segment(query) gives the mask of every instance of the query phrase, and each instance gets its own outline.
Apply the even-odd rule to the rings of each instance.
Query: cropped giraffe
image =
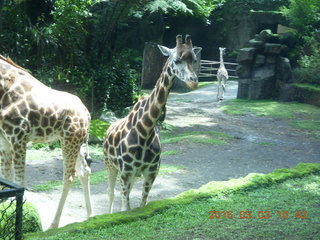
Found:
[[[6,178],[24,186],[26,153],[26,146],[28,142],[47,142],[59,140],[61,144],[64,161],[64,183],[63,190],[51,228],[58,227],[63,207],[70,188],[76,174],[77,174],[83,186],[88,218],[92,215],[89,180],[90,169],[85,159],[87,154],[87,149],[80,151],[82,144],[87,143],[89,125],[90,121],[90,114],[79,98],[68,93],[51,89],[43,84],[26,71],[8,59],[0,55],[0,149],[1,175]],[[14,175],[12,177],[12,167]]]
[[[225,52],[225,48],[219,47],[220,57],[220,64],[219,68],[217,72],[218,87],[217,96],[217,101],[223,101],[227,82],[229,77],[228,76],[228,72],[225,67],[223,59],[223,56]]]
[[[108,173],[108,178],[109,212],[111,213],[113,209],[114,191],[117,176],[119,172],[120,174],[122,205],[121,211],[130,209],[129,195],[133,185],[135,177],[143,175],[144,179],[141,206],[146,204],[148,195],[159,170],[161,148],[158,131],[156,128],[156,124],[167,101],[167,98],[175,76],[186,82],[190,88],[196,88],[198,84],[198,79],[196,74],[193,69],[193,64],[196,60],[196,53],[192,45],[191,37],[187,35],[184,45],[182,39],[182,35],[176,36],[176,47],[172,49],[162,46],[157,45],[164,55],[169,57],[164,66],[160,77],[157,82],[155,87],[149,96],[141,98],[134,106],[129,115],[110,126],[104,141],[104,146],[105,162]],[[202,48],[196,48],[197,52]]]

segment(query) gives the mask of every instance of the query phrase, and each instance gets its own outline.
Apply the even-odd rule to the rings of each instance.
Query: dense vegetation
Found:
[[[172,39],[178,33],[191,33],[198,45],[211,49],[216,48],[216,44],[225,44],[226,34],[230,30],[226,23],[226,19],[248,14],[252,11],[277,11],[281,10],[288,20],[290,25],[297,30],[295,43],[292,50],[294,59],[299,59],[300,68],[296,72],[298,78],[305,82],[319,83],[319,77],[314,73],[319,67],[319,21],[320,4],[318,0],[247,0],[239,2],[234,0],[134,0],[130,1],[118,0],[101,1],[97,0],[5,0],[0,2],[0,53],[9,57],[32,72],[41,81],[57,89],[63,89],[76,94],[82,98],[94,116],[99,116],[102,110],[120,111],[134,102],[139,94],[139,82],[140,78],[143,47],[145,42],[150,41],[172,45]]]

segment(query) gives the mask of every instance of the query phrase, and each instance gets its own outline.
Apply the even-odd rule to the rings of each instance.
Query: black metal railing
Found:
[[[19,186],[4,179],[0,178],[0,240],[9,240],[13,239],[17,240],[21,240],[23,235],[22,229],[23,209],[23,202],[24,188]]]

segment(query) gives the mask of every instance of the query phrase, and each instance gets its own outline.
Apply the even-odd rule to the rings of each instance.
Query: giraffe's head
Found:
[[[198,84],[198,78],[193,68],[193,64],[198,60],[196,56],[201,50],[201,48],[194,48],[192,44],[191,37],[190,35],[186,35],[185,42],[184,44],[181,35],[177,35],[176,40],[176,47],[171,49],[163,46],[158,45],[159,48],[164,56],[169,56],[169,66],[172,70],[172,77],[176,76],[187,84],[191,88],[196,88]]]
[[[220,53],[225,54],[225,52],[226,48],[222,47],[219,47],[219,49]]]

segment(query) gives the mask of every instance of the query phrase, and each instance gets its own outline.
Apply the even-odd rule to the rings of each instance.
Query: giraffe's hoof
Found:
[[[52,223],[49,228],[49,229],[53,229],[58,228],[58,224],[56,223]]]

